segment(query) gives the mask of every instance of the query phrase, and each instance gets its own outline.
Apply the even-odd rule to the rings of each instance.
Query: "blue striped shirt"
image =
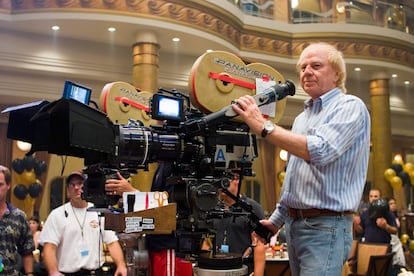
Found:
[[[294,133],[306,135],[310,162],[293,155],[289,155],[286,172],[279,202],[270,218],[271,222],[277,226],[283,225],[289,208],[306,209],[314,208],[338,211],[345,211],[356,210],[361,198],[366,179],[370,146],[370,116],[364,103],[357,97],[342,93],[338,87],[316,99],[306,101],[304,111],[295,119],[292,129]]]

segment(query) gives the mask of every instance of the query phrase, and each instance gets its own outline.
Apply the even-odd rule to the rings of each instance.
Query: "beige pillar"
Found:
[[[143,91],[154,93],[157,91],[158,87],[159,52],[160,46],[155,35],[150,32],[140,32],[136,38],[136,42],[133,46],[133,85]],[[151,163],[149,166],[149,171],[139,170],[137,174],[132,177],[132,185],[142,191],[150,191],[153,177],[158,163]]]
[[[382,75],[378,75],[377,77],[370,81],[371,109],[371,120],[372,124],[371,129],[371,134],[373,163],[373,187],[380,189],[383,197],[389,197],[393,196],[392,186],[385,180],[384,175],[385,170],[390,167],[392,160],[391,124],[390,115],[389,92],[389,80]]]
[[[144,91],[155,93],[158,87],[159,52],[160,46],[158,43],[156,36],[152,33],[148,32],[143,32],[137,35],[136,42],[133,46],[133,85],[139,88]]]

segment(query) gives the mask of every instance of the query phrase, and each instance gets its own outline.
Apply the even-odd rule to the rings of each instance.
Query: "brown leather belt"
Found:
[[[289,208],[288,211],[289,217],[293,218],[294,219],[303,218],[307,218],[323,216],[342,216],[354,214],[354,212],[350,211],[344,211],[340,212],[324,209],[314,209],[316,208],[310,209],[301,209]]]

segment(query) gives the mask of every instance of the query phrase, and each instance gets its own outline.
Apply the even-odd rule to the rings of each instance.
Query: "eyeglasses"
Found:
[[[77,187],[82,188],[83,188],[84,184],[83,182],[70,182],[69,184],[68,182],[68,187],[73,188]]]

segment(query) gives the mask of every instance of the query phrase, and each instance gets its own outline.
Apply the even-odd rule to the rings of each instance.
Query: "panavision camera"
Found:
[[[84,195],[87,200],[95,203],[96,207],[106,208],[115,203],[116,198],[107,195],[104,188],[105,180],[119,170],[123,174],[136,173],[137,169],[147,169],[149,163],[161,161],[171,162],[173,166],[172,176],[175,181],[174,197],[178,204],[178,217],[183,227],[194,229],[208,228],[207,222],[210,211],[214,210],[217,202],[218,189],[225,189],[228,184],[228,171],[234,168],[242,168],[246,175],[252,174],[252,162],[257,156],[256,138],[243,123],[232,122],[230,119],[237,116],[230,105],[216,112],[206,115],[196,109],[191,107],[189,97],[176,90],[159,89],[150,100],[150,114],[152,118],[163,123],[158,125],[144,126],[137,121],[131,120],[129,124],[121,125],[113,123],[105,113],[73,99],[63,98],[53,102],[41,101],[11,108],[8,130],[8,138],[25,141],[32,144],[32,152],[43,151],[59,155],[66,155],[84,158],[85,172],[88,177],[84,190]],[[254,97],[259,106],[280,100],[295,93],[295,86],[290,80],[271,87],[261,94]],[[262,226],[256,220],[254,225]]]

